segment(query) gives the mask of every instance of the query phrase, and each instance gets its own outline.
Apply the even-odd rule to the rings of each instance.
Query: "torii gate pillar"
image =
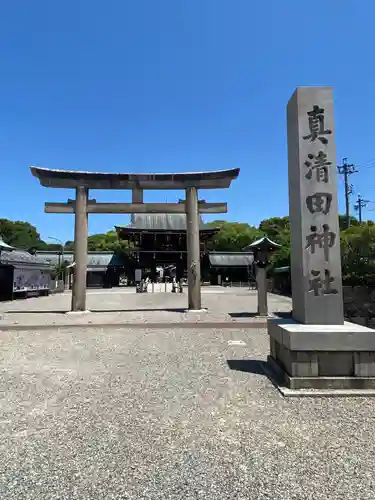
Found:
[[[201,310],[201,281],[200,258],[199,218],[198,203],[198,193],[196,187],[190,187],[186,189],[186,215],[187,237],[187,256],[188,278],[188,304],[189,310]]]
[[[76,187],[75,215],[74,244],[74,260],[75,262],[74,277],[72,292],[72,311],[86,311],[86,306],[87,254],[88,236],[88,215],[87,211],[88,195],[88,189],[84,187]]]

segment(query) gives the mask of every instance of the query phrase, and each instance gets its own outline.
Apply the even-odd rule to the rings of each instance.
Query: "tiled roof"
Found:
[[[12,251],[2,251],[0,255],[0,262],[3,264],[7,264],[15,266],[20,265],[29,265],[43,267],[51,267],[51,265],[43,256],[37,255],[33,255],[26,251],[18,250],[14,250]]]
[[[254,259],[252,254],[239,252],[237,253],[226,253],[211,252],[209,255],[209,259],[211,266],[216,267],[237,267],[250,266],[253,262]]]
[[[266,236],[255,241],[243,249],[245,250],[262,248],[275,249],[279,248],[281,245],[273,241]]]
[[[120,265],[124,265],[123,261],[120,255],[113,252],[107,251],[108,252],[89,252],[88,255],[87,266],[90,268],[113,266]],[[46,262],[53,266],[57,265],[60,262],[66,262],[71,265],[74,261],[74,253],[70,251],[64,253],[62,257],[60,252],[44,251],[46,252],[41,251],[36,253],[37,255],[44,258]]]
[[[134,214],[132,217],[132,221],[130,225],[126,226],[117,226],[123,229],[129,229],[155,231],[186,231],[186,214]],[[202,219],[200,216],[200,229],[204,229],[204,224]]]

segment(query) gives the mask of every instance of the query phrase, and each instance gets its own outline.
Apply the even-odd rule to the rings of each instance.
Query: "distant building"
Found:
[[[187,269],[186,214],[136,214],[131,217],[131,223],[127,226],[117,226],[116,230],[120,238],[128,241],[133,248],[130,252],[135,259],[137,267],[142,269],[145,274],[155,281],[157,276],[157,267],[160,266],[166,268],[172,265],[175,267],[175,271],[176,279],[179,280],[185,276]],[[200,220],[201,273],[203,279],[208,279],[207,265],[205,265],[205,257],[207,254],[207,244],[218,231],[217,228],[206,228],[201,218]]]
[[[134,214],[131,218],[131,224],[124,226],[116,226],[116,230],[120,239],[128,241],[130,248],[120,252],[100,251],[89,251],[87,263],[87,287],[107,287],[118,286],[125,281],[129,284],[134,284],[136,270],[141,270],[142,277],[149,277],[154,281],[174,276],[177,280],[187,276],[186,223],[186,216],[182,214]],[[222,284],[226,282],[246,282],[252,273],[253,256],[251,252],[213,252],[208,250],[209,243],[219,229],[205,226],[201,219],[200,226],[201,260],[201,270],[202,280],[214,284]],[[74,268],[74,252],[68,251],[38,251],[36,255],[43,256],[53,267],[64,261],[72,272]]]
[[[33,295],[43,295],[48,294],[51,288],[51,275],[53,272],[53,268],[42,256],[34,255],[24,250],[16,249],[5,243],[0,236],[0,300],[12,300],[18,297],[25,297]]]
[[[118,285],[120,275],[125,274],[128,270],[127,259],[119,254],[111,251],[89,251],[87,263],[87,285],[91,287],[109,287]],[[71,288],[74,265],[74,252],[72,251],[46,251],[37,251],[36,254],[44,259],[50,265],[54,267],[60,264],[66,264],[69,277],[68,282]]]

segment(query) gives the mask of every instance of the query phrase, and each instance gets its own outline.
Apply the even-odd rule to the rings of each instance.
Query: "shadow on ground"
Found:
[[[267,376],[264,369],[267,365],[267,362],[262,360],[246,360],[240,359],[238,360],[227,360],[228,365],[231,370],[262,375]]]
[[[257,312],[249,312],[246,311],[242,312],[232,312],[228,313],[232,318],[255,317],[259,316]]]
[[[292,311],[285,311],[281,312],[281,311],[279,312],[273,312],[274,316],[279,318],[286,319],[292,318]]]
[[[188,308],[145,308],[123,309],[104,309],[90,308],[90,313],[111,313],[142,312],[161,312],[159,311],[169,312],[184,313]],[[8,311],[4,311],[4,313],[9,314],[65,314],[72,311],[68,310],[10,310]]]
[[[227,313],[233,318],[247,318],[260,317],[258,313],[254,312],[251,312],[243,311],[241,312],[233,312]],[[292,317],[292,311],[282,311],[278,312],[272,312],[272,315],[276,317],[281,318],[287,319]]]

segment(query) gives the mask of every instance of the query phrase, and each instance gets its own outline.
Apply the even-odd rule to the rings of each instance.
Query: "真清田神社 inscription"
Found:
[[[305,165],[308,169],[305,177],[310,180],[313,176],[313,172],[315,172],[317,182],[321,182],[328,183],[329,181],[329,168],[333,163],[327,160],[327,154],[320,150],[316,156],[310,152],[308,155],[308,160],[305,161]]]
[[[324,108],[319,107],[318,105],[314,105],[312,110],[307,112],[308,118],[308,122],[310,134],[303,137],[304,141],[309,139],[313,143],[317,138],[322,144],[326,145],[328,143],[328,139],[323,136],[329,135],[333,132],[329,129],[325,130],[324,121],[325,123]]]
[[[329,260],[329,249],[334,245],[336,237],[335,233],[329,230],[329,225],[322,223],[322,232],[318,232],[316,225],[311,226],[311,233],[305,236],[307,243],[305,248],[310,250],[313,255],[317,251],[322,250],[324,254],[324,259],[328,268]],[[307,111],[307,123],[311,134],[303,136],[303,140],[309,140],[313,143],[317,138],[325,147],[329,141],[326,135],[331,135],[332,131],[324,128],[325,116],[325,109],[316,104],[311,111]],[[318,154],[308,153],[308,159],[305,163],[309,170],[305,177],[308,181],[312,179],[314,169],[316,173],[316,181],[321,182],[328,183],[330,178],[330,168],[332,168],[332,163],[329,159],[327,154],[323,150],[319,150]],[[320,276],[322,271],[315,269],[310,269],[309,292],[313,292],[315,296],[322,294],[338,293],[335,289],[331,289],[330,285],[335,281],[329,268],[324,270],[325,276],[324,281]],[[319,213],[323,215],[329,214],[332,198],[332,193],[327,192],[323,193],[311,193],[306,198],[306,204],[308,209],[311,214]]]
[[[317,248],[319,249],[323,249],[324,257],[325,262],[329,262],[329,249],[333,247],[336,238],[336,234],[329,230],[329,224],[323,224],[323,231],[319,233],[316,226],[311,226],[311,233],[306,236],[306,249],[310,249],[311,253],[314,254]]]
[[[331,287],[331,283],[335,280],[330,276],[330,272],[327,268],[324,271],[324,279],[322,279],[321,272],[319,269],[318,271],[312,270],[311,273],[311,278],[309,281],[310,286],[309,291],[314,292],[314,295],[317,296],[321,295],[323,293],[324,295],[333,294],[337,294],[338,292],[337,290]]]
[[[293,316],[297,321],[313,324],[343,324],[340,246],[337,201],[336,168],[332,96],[332,89],[325,87],[303,87],[297,89],[288,105],[289,201],[290,205],[292,293],[293,297]]]
[[[317,192],[312,195],[306,196],[306,204],[310,213],[314,214],[315,213],[320,213],[327,214],[329,213],[332,201],[332,194],[330,193]]]

